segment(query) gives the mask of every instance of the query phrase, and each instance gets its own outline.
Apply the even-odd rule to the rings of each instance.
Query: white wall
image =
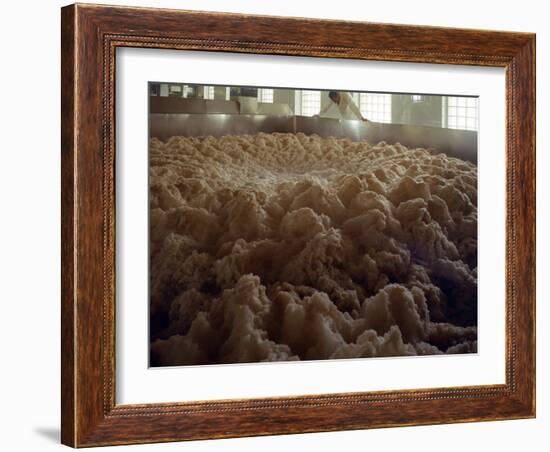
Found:
[[[0,73],[3,88],[2,107],[1,185],[0,258],[2,281],[2,365],[0,397],[2,424],[1,449],[11,451],[44,451],[58,449],[60,340],[59,335],[59,247],[60,186],[59,131],[59,8],[65,2],[29,0],[25,2],[8,2],[3,7],[2,45],[3,67]],[[540,277],[538,285],[538,419],[530,420],[359,431],[142,446],[120,447],[115,450],[145,450],[224,451],[337,450],[344,451],[383,450],[432,451],[497,450],[501,452],[522,450],[539,451],[548,450],[548,442],[541,444],[550,427],[549,398],[548,394],[549,336],[541,324],[549,321],[550,308],[543,296],[550,290],[549,278]],[[294,0],[281,0],[277,2],[214,0],[116,0],[119,4],[301,16],[538,32],[538,106],[550,105],[550,38],[543,1],[524,0],[518,9],[518,1],[481,2],[477,0],[463,0],[451,9],[447,2],[394,0],[390,2],[359,2],[352,0],[333,2],[298,2]],[[547,262],[549,239],[543,232],[550,229],[550,214],[542,209],[550,195],[550,178],[538,177],[538,275],[546,275],[549,270]],[[540,175],[549,165],[549,131],[541,126],[550,120],[538,108],[538,166]],[[20,97],[32,95],[34,108],[31,113]],[[15,89],[38,84],[39,90]]]

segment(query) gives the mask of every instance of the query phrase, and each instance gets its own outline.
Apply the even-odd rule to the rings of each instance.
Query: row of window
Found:
[[[391,112],[391,94],[356,93],[352,95],[356,103],[357,102],[362,115],[368,119],[377,122],[390,123],[392,119]],[[297,97],[300,107],[300,114],[304,116],[312,116],[318,114],[321,109],[321,91],[301,91],[301,95]]]
[[[443,127],[455,129],[474,130],[478,130],[478,103],[477,98],[453,97],[443,97],[442,108]],[[352,98],[357,102],[362,115],[366,118],[375,122],[390,123],[392,120],[392,94],[364,93],[355,93]],[[301,114],[307,116],[312,116],[319,113],[321,109],[321,91],[302,91],[301,96]],[[412,102],[419,103],[424,101],[424,96],[420,95],[411,95]]]
[[[213,100],[215,97],[215,90],[214,86],[199,86],[176,84],[165,85],[157,84],[153,84],[151,87],[151,94],[157,96],[171,96],[188,98],[191,97],[201,97],[205,99]],[[226,100],[229,100],[230,87],[226,87]]]
[[[443,127],[455,129],[478,130],[478,111],[477,98],[453,97],[443,97],[442,108]],[[392,122],[392,94],[366,93],[354,93],[352,95],[363,116],[370,120],[377,122],[388,123]],[[318,114],[321,110],[321,91],[305,90],[296,90],[296,112],[304,116],[312,116]],[[274,89],[260,88],[257,94],[258,101],[264,103],[273,103],[274,95]],[[171,89],[183,90],[180,95],[184,97],[192,96],[196,87],[184,85],[174,85]],[[214,99],[214,86],[203,86],[203,99]],[[415,103],[424,102],[424,95],[412,95],[411,100]],[[229,100],[230,89],[226,87],[226,100]]]
[[[443,97],[442,108],[443,127],[455,129],[477,130],[478,126],[477,98],[451,97]],[[353,95],[354,100],[357,102],[362,115],[368,119],[376,122],[389,123],[392,121],[392,99],[391,94],[359,93]],[[312,116],[319,113],[321,109],[321,91],[301,91],[300,114],[306,116]],[[412,95],[411,100],[415,103],[424,102],[424,96],[420,95]]]

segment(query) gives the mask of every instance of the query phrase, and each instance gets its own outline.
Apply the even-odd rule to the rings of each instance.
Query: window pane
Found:
[[[204,93],[203,95],[204,99],[214,100],[214,87],[212,86],[204,86]]]
[[[319,114],[320,110],[321,100],[321,91],[307,91],[303,90],[301,94],[301,107],[302,115],[307,116],[313,116]]]
[[[360,103],[359,107],[362,114],[365,118],[377,122],[382,122],[387,123],[391,122],[391,94],[360,93]]]
[[[447,117],[447,127],[468,130],[477,130],[478,126],[478,110],[477,108],[478,102],[477,98],[471,98],[447,97],[447,104],[448,106],[445,113]]]
[[[267,89],[261,88],[263,89],[258,89],[258,102],[265,103],[273,103],[273,94],[274,90],[272,89]]]

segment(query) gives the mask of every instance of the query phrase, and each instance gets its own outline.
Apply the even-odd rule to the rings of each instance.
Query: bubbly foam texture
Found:
[[[150,148],[150,223],[151,365],[171,365],[398,356],[477,352],[477,167],[473,164],[422,149],[409,149],[399,144],[357,142],[299,134],[260,134],[252,135],[195,138],[173,137],[165,143],[152,138]]]

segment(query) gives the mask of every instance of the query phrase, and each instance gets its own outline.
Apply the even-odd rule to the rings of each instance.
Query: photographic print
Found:
[[[150,165],[150,366],[167,366],[473,353],[477,351],[477,151],[478,99],[473,97],[232,86],[191,85],[183,83],[149,83]]]
[[[467,29],[77,4],[62,7],[61,30],[61,245],[61,443],[74,447],[84,447],[527,418],[536,417],[535,352],[535,84],[536,36],[532,33]]]

